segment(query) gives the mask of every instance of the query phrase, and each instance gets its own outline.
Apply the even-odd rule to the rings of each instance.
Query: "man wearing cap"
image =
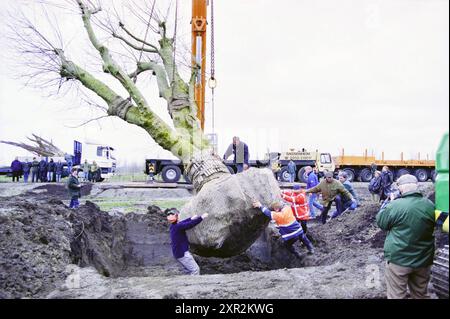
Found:
[[[259,208],[263,214],[264,214],[272,220],[274,220],[276,224],[283,241],[283,243],[287,249],[297,257],[301,258],[301,254],[295,248],[293,244],[300,239],[308,250],[309,255],[314,253],[314,248],[312,244],[306,236],[302,229],[301,225],[297,221],[294,216],[291,208],[287,205],[283,205],[280,201],[276,201],[271,204],[270,209],[264,206],[258,201],[253,201],[253,208]]]
[[[316,187],[310,188],[305,191],[307,193],[322,193],[322,201],[323,209],[321,217],[322,224],[325,224],[328,216],[328,213],[330,209],[332,204],[336,199],[336,195],[341,195],[345,201],[355,202],[354,198],[346,188],[338,181],[333,178],[333,172],[327,171],[324,173],[325,179],[320,182]]]
[[[354,200],[355,201],[347,200],[343,200],[340,195],[337,195],[335,200],[336,204],[336,209],[332,214],[331,218],[335,218],[339,216],[343,213],[350,210],[352,211],[356,209],[358,205],[357,202],[357,197],[352,185],[348,179],[348,176],[346,172],[342,171],[338,174],[338,176],[339,180],[345,188],[349,191],[352,196]]]
[[[179,212],[176,208],[170,208],[165,211],[167,215],[167,220],[171,223],[170,228],[170,232],[172,251],[174,256],[177,260],[184,268],[186,273],[190,275],[200,275],[200,269],[198,265],[192,255],[189,251],[189,242],[187,237],[186,230],[193,228],[209,215],[205,212],[202,216],[195,215],[189,218],[183,220],[179,222],[178,220]]]
[[[434,256],[434,238],[433,233],[435,225],[434,213],[435,209],[433,203],[422,195],[418,190],[418,182],[415,176],[408,174],[400,177],[397,182],[401,196],[397,198],[391,193],[391,201],[379,211],[376,217],[376,221],[379,227],[388,232],[384,246],[384,251],[386,262],[385,274],[388,299],[402,299],[406,298],[408,286],[412,298],[416,299],[429,298],[427,291],[428,283],[430,279],[430,271]]]

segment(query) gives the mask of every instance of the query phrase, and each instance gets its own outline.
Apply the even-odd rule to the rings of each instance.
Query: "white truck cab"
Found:
[[[81,170],[84,163],[86,159],[88,163],[91,164],[95,161],[101,171],[101,179],[109,179],[115,174],[116,170],[116,159],[114,155],[114,148],[109,145],[102,143],[94,141],[86,141],[83,143],[74,140],[74,154],[73,165],[80,165]]]

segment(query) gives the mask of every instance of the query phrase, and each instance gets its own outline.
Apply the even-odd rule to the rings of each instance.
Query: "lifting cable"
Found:
[[[214,95],[214,90],[216,86],[215,71],[215,59],[214,38],[214,0],[210,0],[211,2],[211,60],[210,58],[211,67],[210,65],[211,71],[211,75],[208,84],[211,90],[211,99],[212,121],[212,133],[214,136],[215,130],[215,117],[214,102],[215,104]]]

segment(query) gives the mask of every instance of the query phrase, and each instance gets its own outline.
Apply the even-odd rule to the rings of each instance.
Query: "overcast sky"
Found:
[[[383,150],[386,158],[398,159],[402,150],[406,157],[433,156],[441,136],[449,128],[449,5],[447,0],[395,0],[389,1],[359,0],[347,1],[325,0],[318,1],[294,0],[215,0],[215,23],[216,77],[218,81],[215,97],[215,131],[219,136],[219,150],[222,154],[235,134],[250,146],[251,158],[262,157],[264,152],[294,148],[319,149],[337,155],[343,147],[347,154],[360,155],[367,149],[380,157]],[[0,56],[2,68],[0,79],[0,140],[26,141],[26,136],[36,133],[48,138],[65,151],[72,152],[73,139],[83,140],[93,137],[117,147],[117,158],[122,162],[143,162],[144,158],[168,156],[143,130],[116,119],[107,118],[76,129],[71,128],[96,115],[96,111],[83,106],[75,93],[59,99],[45,97],[45,92],[23,86],[23,79],[13,79],[20,57],[5,49]],[[63,12],[58,15],[63,36],[67,39],[74,60],[84,66],[90,61],[92,55],[84,55],[81,45],[88,45],[79,17]],[[180,0],[178,30],[179,54],[190,45],[190,0]],[[158,98],[150,79],[148,89],[142,87],[153,109],[169,122],[165,102]],[[0,164],[9,164],[15,155],[28,154],[15,147],[0,144]],[[14,10],[20,2],[7,0],[0,3],[2,33],[9,18],[5,16],[5,10]],[[24,8],[44,31],[49,30],[41,13],[32,5]],[[212,128],[210,94],[207,92],[207,111],[206,132]],[[176,2],[158,0],[157,4],[164,8]],[[6,49],[8,40],[0,36],[1,47]],[[150,6],[152,1],[137,1]]]

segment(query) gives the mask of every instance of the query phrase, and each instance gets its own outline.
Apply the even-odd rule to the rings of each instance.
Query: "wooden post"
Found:
[[[382,161],[384,161],[384,150],[382,153]]]

